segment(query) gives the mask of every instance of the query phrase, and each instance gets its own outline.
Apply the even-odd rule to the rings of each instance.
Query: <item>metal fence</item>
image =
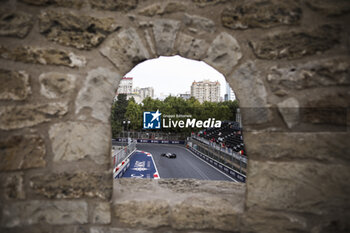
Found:
[[[243,156],[229,148],[223,148],[219,145],[218,144],[205,139],[197,136],[195,135],[194,135],[191,137],[203,143],[212,147],[213,148],[226,154],[233,157],[238,160],[246,164],[247,164],[247,158],[244,156]]]
[[[114,168],[126,158],[133,152],[136,150],[136,146],[137,142],[135,141],[133,142],[132,142],[128,145],[123,147],[119,150],[115,150],[113,153],[112,160],[113,158],[113,168]]]
[[[184,140],[190,135],[187,133],[175,133],[155,132],[144,132],[136,131],[138,132],[128,131],[130,132],[125,131],[123,132],[121,132],[117,135],[115,135],[119,138],[127,138],[129,137],[137,139],[142,139],[161,140]]]

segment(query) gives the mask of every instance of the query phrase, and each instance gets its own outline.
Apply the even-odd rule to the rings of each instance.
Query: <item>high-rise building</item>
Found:
[[[224,101],[228,101],[228,94],[225,94],[224,97]]]
[[[141,99],[138,93],[135,93],[135,92],[133,88],[133,78],[131,77],[123,77],[120,82],[117,91],[115,98],[116,101],[119,94],[126,94],[127,96],[127,100],[131,99],[129,98],[134,98],[135,102],[137,103],[141,103]]]
[[[228,81],[226,84],[226,88],[225,101],[229,101],[230,100],[232,101],[236,99],[235,95],[233,91],[230,87]]]
[[[127,95],[127,99],[134,98],[135,102],[139,104],[147,97],[149,97],[153,98],[154,96],[154,91],[153,87],[149,87],[141,88],[137,87],[133,88],[133,78],[129,77],[123,77],[121,81],[120,82],[116,95],[115,100],[117,100],[117,96],[120,94],[125,94]]]
[[[119,86],[116,94],[118,95],[119,94],[129,94],[133,93],[133,78],[129,77],[123,77],[119,84]]]
[[[220,100],[220,83],[217,81],[212,82],[208,80],[198,82],[194,81],[191,86],[191,96],[195,97],[201,104],[205,101],[214,102],[219,102]]]
[[[154,96],[154,88],[152,87],[146,87],[144,88],[139,88],[138,92],[142,100],[146,98],[146,97],[150,97],[153,98]]]

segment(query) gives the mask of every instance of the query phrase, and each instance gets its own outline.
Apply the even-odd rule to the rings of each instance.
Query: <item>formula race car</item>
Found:
[[[162,157],[172,158],[176,158],[176,155],[177,154],[168,152],[166,153],[161,154]]]

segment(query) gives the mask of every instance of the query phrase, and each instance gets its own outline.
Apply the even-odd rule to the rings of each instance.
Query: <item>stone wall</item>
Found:
[[[191,0],[184,1],[120,0],[0,0],[0,181],[0,232],[89,232],[93,233],[136,232],[307,232],[320,233],[349,231],[350,186],[348,113],[350,92],[349,60],[350,30],[348,26],[350,5],[348,0],[249,0]],[[140,200],[134,196],[143,188],[142,184],[120,181],[112,199],[113,184],[110,167],[110,133],[109,115],[113,95],[121,77],[142,61],[160,56],[170,56],[176,54],[192,59],[204,61],[223,73],[238,97],[242,110],[246,146],[249,157],[247,186],[215,182],[183,181],[150,181],[152,190]],[[152,197],[157,192],[163,194]]]

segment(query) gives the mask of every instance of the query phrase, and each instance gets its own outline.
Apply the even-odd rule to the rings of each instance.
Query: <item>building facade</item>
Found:
[[[152,87],[146,87],[144,88],[138,88],[138,92],[142,100],[146,98],[146,97],[150,97],[153,98],[154,96],[154,88]]]
[[[186,100],[190,99],[191,95],[192,94],[185,92],[187,93],[182,93],[178,94],[178,97],[182,98]]]
[[[129,94],[133,93],[133,78],[129,77],[123,77],[119,84],[119,86],[117,90],[117,95],[120,94]]]
[[[191,96],[195,97],[201,104],[205,101],[214,102],[219,102],[220,100],[220,84],[217,80],[213,82],[208,80],[203,80],[205,81],[200,81],[198,82],[194,81],[191,86]]]
[[[117,100],[117,96],[120,94],[125,94],[127,95],[127,99],[134,98],[135,102],[138,104],[142,103],[142,102],[146,97],[150,97],[153,98],[154,96],[154,89],[153,87],[149,87],[141,88],[137,87],[133,88],[133,78],[131,77],[123,77],[121,81],[120,82],[115,98],[115,102]]]
[[[225,101],[230,101],[230,100],[232,101],[236,99],[235,95],[233,91],[229,85],[229,83],[226,83],[226,88]]]

